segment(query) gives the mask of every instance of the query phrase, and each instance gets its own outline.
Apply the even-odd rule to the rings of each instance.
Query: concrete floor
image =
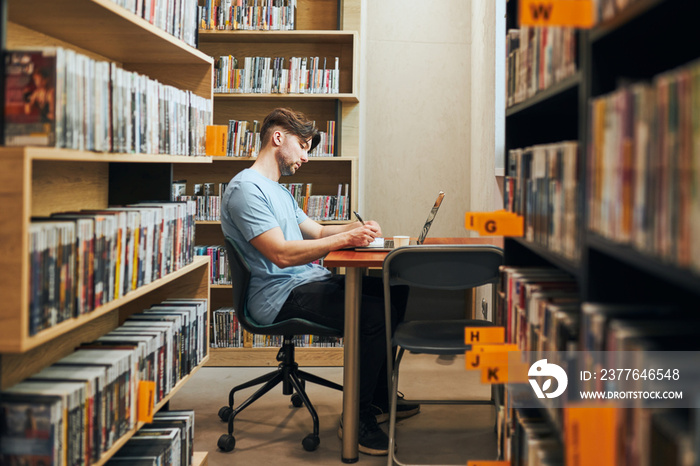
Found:
[[[309,396],[319,416],[321,443],[315,452],[306,452],[300,442],[312,429],[311,418],[306,408],[293,408],[287,396],[282,395],[281,388],[273,390],[237,416],[235,427],[236,448],[231,452],[225,453],[217,449],[216,442],[220,435],[227,432],[227,425],[218,419],[218,410],[227,403],[228,393],[231,387],[267,372],[270,368],[212,368],[206,367],[197,372],[173,398],[170,405],[170,409],[194,409],[196,413],[195,438],[195,451],[209,451],[208,464],[212,466],[249,465],[324,465],[343,464],[340,458],[341,442],[337,436],[338,421],[341,411],[342,393],[307,383]],[[420,414],[397,423],[398,457],[402,462],[439,465],[454,464],[466,464],[467,460],[496,460],[495,416],[493,407],[488,405],[423,405]],[[400,387],[408,399],[452,398],[489,398],[491,389],[478,383],[479,372],[464,371],[464,357],[440,358],[436,356],[406,354],[402,363]],[[342,384],[342,368],[307,368],[309,372]],[[359,465],[386,465],[387,458],[360,454]],[[239,402],[253,392],[253,388],[242,391],[235,401]],[[388,422],[383,427],[388,430]]]

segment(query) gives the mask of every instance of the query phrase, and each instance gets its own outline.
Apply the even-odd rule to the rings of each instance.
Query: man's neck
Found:
[[[266,149],[261,151],[251,168],[267,178],[275,182],[279,182],[281,175],[275,156],[274,151]]]

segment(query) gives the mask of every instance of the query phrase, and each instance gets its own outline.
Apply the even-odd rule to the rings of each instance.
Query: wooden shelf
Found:
[[[213,65],[213,59],[202,52],[158,28],[110,0],[37,0],[32,2],[30,8],[23,0],[8,0],[8,20],[36,31],[56,38],[121,63],[133,63],[195,65]]]
[[[151,283],[135,290],[123,297],[112,301],[95,309],[87,314],[67,320],[47,329],[43,330],[32,336],[28,336],[28,327],[22,328],[21,324],[23,320],[17,315],[17,309],[10,309],[11,313],[1,318],[0,333],[0,353],[17,353],[24,352],[42,345],[98,319],[103,316],[114,311],[127,304],[187,274],[200,267],[208,267],[209,260],[207,256],[196,256],[193,262],[185,267]]]
[[[625,25],[635,20],[635,19],[648,13],[654,8],[669,0],[636,0],[625,7],[624,11],[609,20],[607,20],[594,27],[590,32],[589,38],[591,42],[595,42],[618,30]]]
[[[217,163],[245,162],[254,162],[256,159],[256,157],[238,157],[216,156],[211,156],[212,162]],[[309,163],[326,162],[344,162],[353,161],[357,159],[354,157],[345,157],[340,156],[336,157],[309,157]]]
[[[138,422],[135,427],[135,428],[129,431],[117,440],[109,450],[105,452],[99,460],[92,465],[96,466],[100,466],[105,464],[115,453],[121,449],[135,433],[147,423],[144,422]],[[156,412],[165,406],[179,390],[200,368],[204,366],[208,359],[207,355],[200,364],[193,369],[189,374],[179,381],[169,394],[162,399],[155,407],[155,412]]]
[[[271,99],[282,99],[296,101],[339,100],[343,102],[354,103],[359,102],[358,95],[359,35],[356,31],[337,30],[335,31],[209,31],[200,36],[200,49],[213,57],[234,55],[242,67],[244,57],[264,56],[269,57],[317,57],[329,60],[327,66],[333,68],[335,56],[339,59],[339,93],[335,94],[237,94],[215,93],[216,100],[229,98],[267,101]]]
[[[28,161],[96,162],[107,163],[212,163],[212,157],[206,156],[184,156],[160,154],[135,154],[113,153],[102,153],[69,149],[63,149],[48,147],[26,146],[20,146],[18,147],[0,147],[0,159],[21,155]]]
[[[580,273],[580,264],[576,261],[572,260],[552,251],[545,247],[522,238],[509,238],[529,250],[535,253],[546,261],[559,268],[565,271],[574,277],[579,277]]]
[[[276,358],[279,348],[275,347],[268,348],[211,348],[207,367],[273,367],[278,365]],[[313,348],[295,347],[295,360],[300,366],[315,367],[329,366],[334,367],[343,367],[343,347],[320,348],[312,347]]]
[[[641,252],[627,245],[621,244],[592,233],[588,233],[587,240],[589,247],[614,259],[620,262],[634,267],[641,270],[650,275],[674,284],[679,286],[695,294],[700,294],[700,275],[695,271],[672,264],[661,259]]]
[[[73,352],[83,343],[93,341],[117,327],[128,317],[168,298],[209,298],[209,257],[195,257],[192,263],[95,309],[90,313],[69,319],[34,335],[29,336],[30,288],[29,228],[33,217],[67,211],[107,208],[112,198],[110,187],[132,194],[140,200],[154,197],[138,197],[142,191],[136,192],[140,184],[156,185],[157,199],[165,199],[170,195],[169,178],[163,186],[150,178],[143,183],[136,172],[150,170],[149,164],[170,173],[171,166],[184,163],[194,167],[212,163],[211,157],[194,157],[159,154],[100,153],[75,150],[28,146],[0,148],[0,201],[4,205],[0,226],[0,294],[3,300],[0,318],[0,390],[14,385]],[[97,60],[106,60],[126,70],[134,71],[165,84],[212,99],[213,58],[125,9],[112,0],[36,0],[30,4],[20,0],[8,0],[3,24],[7,49],[50,47],[65,47]],[[94,464],[103,465],[145,424],[140,421]],[[208,355],[156,405],[156,410],[163,408],[178,391],[208,360]],[[207,453],[197,455],[196,465],[207,465]],[[126,184],[114,174],[121,170],[128,171]],[[208,323],[205,332],[208,352]]]
[[[356,220],[319,220],[318,222],[323,225],[343,225],[352,223]],[[221,221],[200,221],[202,220],[194,222],[199,226],[200,225],[204,226],[205,225],[221,225]]]
[[[339,43],[352,44],[357,36],[357,32],[353,31],[339,30],[327,30],[317,31],[304,30],[282,31],[254,31],[238,30],[234,31],[228,30],[199,30],[199,37],[200,44],[210,42],[253,43]]]
[[[334,94],[261,94],[239,93],[215,93],[213,97],[217,100],[273,100],[278,101],[282,100],[303,101],[338,100],[345,102],[358,103],[359,99],[357,95],[348,93]]]
[[[528,110],[532,110],[541,105],[545,105],[551,100],[567,92],[575,92],[578,88],[581,82],[581,72],[579,71],[572,75],[544,90],[539,92],[532,97],[514,105],[506,109],[506,118]]]
[[[208,452],[194,452],[193,455],[192,466],[208,466]]]
[[[338,184],[350,186],[351,211],[357,209],[360,142],[359,79],[360,54],[359,34],[361,1],[351,0],[342,2],[311,0],[299,0],[297,6],[296,31],[239,31],[199,30],[199,48],[212,57],[234,55],[241,65],[243,57],[263,56],[270,57],[339,57],[339,94],[252,94],[214,93],[214,124],[225,125],[231,120],[262,121],[272,108],[285,105],[303,113],[323,130],[326,121],[336,121],[337,144],[336,151],[341,157],[312,157],[298,173],[281,181],[288,183],[312,183],[314,195],[337,195]],[[187,180],[188,187],[201,183],[228,183],[235,174],[253,164],[256,158],[240,157],[213,157],[214,166],[173,165],[173,178]],[[279,348],[237,348],[233,349],[212,349],[208,366],[277,366],[276,355]],[[296,348],[297,362],[303,366],[343,366],[343,348]],[[197,223],[196,244],[220,244],[224,242],[219,222],[201,221]],[[214,295],[213,310],[218,305],[230,305],[230,285],[211,285]],[[322,224],[347,224],[351,221],[321,221]]]

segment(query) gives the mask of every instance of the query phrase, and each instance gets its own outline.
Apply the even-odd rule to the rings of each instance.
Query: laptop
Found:
[[[410,245],[422,245],[428,234],[430,228],[440,207],[445,194],[443,191],[440,191],[431,210],[430,211],[428,217],[423,226],[421,232],[416,241],[411,240]],[[366,251],[370,252],[389,251],[394,249],[394,243],[393,239],[376,238],[374,242],[370,246],[353,248],[356,251]]]

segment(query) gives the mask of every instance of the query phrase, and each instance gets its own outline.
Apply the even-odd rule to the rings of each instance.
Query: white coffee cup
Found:
[[[404,246],[408,246],[410,242],[410,237],[408,236],[395,236],[393,237],[394,243],[394,247],[396,248]]]

